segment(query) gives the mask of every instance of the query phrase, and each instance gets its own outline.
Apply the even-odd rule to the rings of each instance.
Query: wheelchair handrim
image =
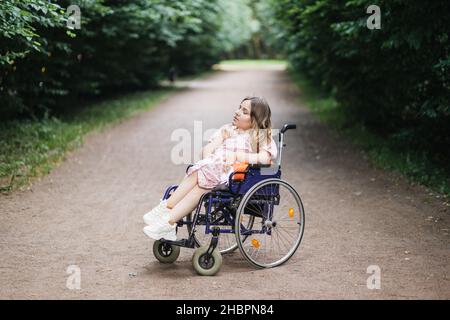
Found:
[[[303,236],[305,220],[304,209],[300,197],[293,187],[283,180],[274,178],[275,179],[268,179],[255,184],[244,196],[237,210],[235,225],[235,233],[238,246],[241,252],[248,262],[257,267],[262,268],[268,268],[278,266],[286,262],[296,251],[301,242]],[[298,214],[298,232],[289,250],[280,258],[269,263],[258,261],[253,255],[255,252],[257,257],[260,252],[258,246],[256,249],[251,247],[252,241],[256,241],[259,246],[259,241],[255,239],[252,240],[253,236],[242,234],[248,232],[255,232],[248,230],[245,231],[241,230],[241,221],[250,215],[245,213],[244,208],[248,208],[250,199],[254,196],[257,198],[258,191],[264,190],[263,187],[270,185],[278,185],[278,188],[286,188],[295,201],[296,205],[296,209],[292,208],[292,210]],[[277,226],[279,227],[271,227],[270,235],[275,234],[281,239],[280,234],[276,234],[282,225]],[[265,247],[269,239],[273,243],[272,237],[270,238],[267,237],[268,233],[264,236],[264,232],[259,233],[263,236]],[[264,251],[264,257],[266,257],[266,251]],[[271,206],[273,211],[275,206]],[[253,253],[248,252],[253,249]],[[265,220],[262,217],[261,222]]]

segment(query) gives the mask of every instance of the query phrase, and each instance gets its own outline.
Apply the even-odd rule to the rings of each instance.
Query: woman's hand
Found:
[[[215,150],[216,147],[217,146],[212,143],[210,143],[201,149],[200,154],[200,158],[203,159],[210,156]]]
[[[227,150],[224,158],[224,162],[228,165],[231,165],[235,163],[236,161],[236,152],[230,151]]]

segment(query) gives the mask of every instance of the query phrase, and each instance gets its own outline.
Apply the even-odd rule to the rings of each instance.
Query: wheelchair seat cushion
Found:
[[[229,191],[229,187],[228,183],[222,183],[218,185],[213,188],[212,191]]]

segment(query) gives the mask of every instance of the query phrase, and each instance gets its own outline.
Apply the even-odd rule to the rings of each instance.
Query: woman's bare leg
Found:
[[[182,198],[171,211],[170,215],[171,217],[169,221],[170,224],[173,224],[180,220],[191,212],[196,208],[201,196],[205,193],[210,191],[209,189],[205,189],[200,187],[196,185],[185,195],[183,199]]]
[[[197,184],[198,179],[197,172],[194,172],[194,173],[190,175],[185,177],[181,182],[177,188],[172,194],[169,198],[167,202],[167,207],[170,209],[174,208],[179,201],[194,188]]]

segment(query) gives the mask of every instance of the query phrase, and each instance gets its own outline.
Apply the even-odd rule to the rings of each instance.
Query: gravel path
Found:
[[[149,111],[115,126],[104,132],[90,134],[86,139],[84,146],[68,155],[68,159],[47,176],[34,183],[31,189],[0,196],[0,299],[83,299],[87,298],[162,299],[358,299],[362,298],[375,299],[450,299],[450,247],[449,242],[450,212],[444,201],[420,187],[413,187],[397,176],[370,167],[363,154],[316,120],[298,100],[299,93],[283,70],[254,70],[248,68],[218,72],[205,78],[187,83],[187,88],[175,94]],[[279,128],[285,123],[297,123],[299,129],[287,132],[286,139],[287,147],[283,156],[283,178],[292,184],[300,194],[305,205],[306,223],[305,235],[298,251],[287,264],[273,269],[257,270],[248,265],[238,252],[225,256],[222,270],[214,277],[198,277],[191,266],[192,249],[182,249],[179,260],[174,265],[162,265],[152,256],[152,242],[142,234],[142,215],[156,204],[167,186],[180,181],[186,166],[172,164],[170,151],[178,143],[171,140],[172,131],[181,128],[194,132],[194,121],[201,121],[204,131],[231,121],[233,112],[243,97],[248,95],[261,95],[267,98],[272,108],[274,127]],[[372,265],[380,266],[381,274],[381,289],[367,289],[367,268]],[[80,290],[71,290],[66,286],[71,265],[76,265],[81,275]]]

